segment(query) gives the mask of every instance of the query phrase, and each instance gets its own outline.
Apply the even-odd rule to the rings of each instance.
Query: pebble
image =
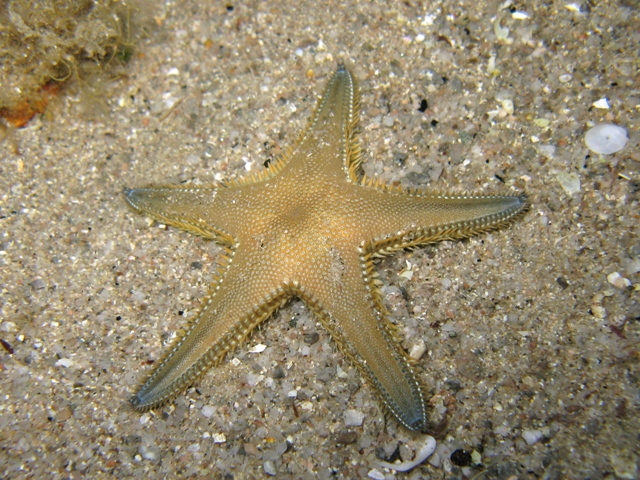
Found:
[[[619,272],[612,272],[607,277],[607,281],[611,284],[617,288],[621,289],[625,289],[631,285],[631,281],[629,279],[622,277]]]
[[[66,358],[61,358],[63,359],[59,359],[55,364],[55,366],[62,366],[66,368],[68,368],[74,365],[75,363],[72,359]]]
[[[385,480],[385,475],[376,469],[373,469],[368,472],[368,477],[373,479],[376,480]]]
[[[427,347],[426,346],[425,341],[421,340],[415,344],[411,347],[409,355],[412,359],[417,360],[421,358],[421,357],[425,352]]]
[[[586,132],[584,139],[585,143],[590,150],[596,153],[605,155],[615,153],[623,149],[628,141],[627,131],[622,127],[612,124],[603,123],[593,127]]]
[[[640,272],[640,259],[636,259],[636,260],[631,261],[627,266],[625,270],[627,275],[633,275],[639,272]]]
[[[346,411],[344,415],[345,421],[345,426],[361,426],[363,423],[364,417],[363,413],[356,410],[351,409]]]
[[[385,116],[383,119],[382,124],[387,127],[393,127],[395,122],[395,118],[392,116]]]
[[[264,462],[263,467],[265,473],[270,476],[276,476],[277,472],[275,466],[272,461],[269,460]]]
[[[226,441],[226,437],[224,433],[214,433],[213,435],[213,439],[214,443],[225,443]]]
[[[610,454],[610,460],[616,476],[618,478],[628,480],[638,479],[637,457],[632,452],[615,451]]]
[[[540,430],[524,430],[522,433],[522,437],[526,442],[528,445],[532,445],[536,443],[542,438],[543,434]]]
[[[144,445],[140,445],[138,450],[140,455],[147,460],[153,461],[157,461],[160,459],[161,455],[160,449],[156,447],[148,447]]]
[[[317,332],[311,332],[313,333],[306,334],[305,333],[303,342],[309,345],[312,345],[318,342],[319,338],[319,333]]]
[[[204,405],[202,409],[202,413],[204,417],[209,418],[214,415],[215,411],[215,407],[207,405]]]
[[[569,173],[561,172],[556,175],[557,179],[566,193],[569,195],[573,195],[575,193],[580,192],[581,188],[580,178],[578,174],[574,172]]]

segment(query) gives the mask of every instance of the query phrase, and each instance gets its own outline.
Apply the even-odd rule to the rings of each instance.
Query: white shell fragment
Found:
[[[607,155],[615,153],[623,149],[628,141],[627,131],[622,127],[612,124],[603,123],[595,126],[588,130],[585,135],[585,143],[589,149],[595,153]]]
[[[609,109],[610,107],[608,101],[609,100],[605,97],[598,100],[592,104],[594,106],[593,107],[601,109]]]
[[[618,272],[612,272],[607,277],[608,282],[617,288],[621,289],[625,289],[631,285],[631,281],[623,276]]]
[[[426,435],[425,438],[425,443],[417,453],[413,461],[407,461],[400,463],[379,462],[379,465],[384,468],[388,468],[397,471],[409,471],[422,463],[436,450],[436,441],[432,436]]]

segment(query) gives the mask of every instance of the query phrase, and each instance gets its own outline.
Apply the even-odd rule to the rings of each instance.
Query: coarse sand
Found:
[[[340,478],[633,479],[639,476],[640,388],[639,351],[640,243],[639,237],[640,161],[638,118],[640,99],[638,5],[634,1],[515,3],[498,1],[284,2],[163,2],[154,13],[156,27],[138,47],[125,77],[112,84],[104,116],[85,119],[79,99],[71,97],[0,144],[0,370],[0,477],[7,478],[291,478]],[[254,172],[296,140],[329,76],[341,59],[353,70],[362,84],[362,136],[366,173],[397,184],[451,191],[526,192],[533,206],[529,213],[509,228],[461,242],[447,242],[384,259],[378,266],[392,322],[400,324],[404,347],[419,357],[434,419],[448,419],[433,456],[407,474],[381,468],[378,461],[411,460],[423,441],[383,415],[373,392],[301,301],[293,301],[257,330],[249,341],[170,405],[141,415],[126,402],[204,299],[221,249],[215,244],[138,216],[127,207],[121,190],[153,183],[204,183]],[[588,151],[582,137],[592,125],[607,122],[626,128],[630,139],[622,151],[605,157]]]

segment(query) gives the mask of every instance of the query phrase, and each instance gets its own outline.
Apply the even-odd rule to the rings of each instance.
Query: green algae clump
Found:
[[[148,24],[134,0],[0,0],[0,116],[10,125],[18,128],[26,125],[33,116],[44,111],[50,99],[67,86],[95,83],[123,75],[124,66],[133,54],[134,41],[144,33],[144,25]]]

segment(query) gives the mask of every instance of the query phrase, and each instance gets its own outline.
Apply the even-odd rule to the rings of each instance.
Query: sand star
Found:
[[[163,186],[125,190],[126,199],[134,209],[159,221],[218,242],[226,248],[213,289],[201,312],[132,399],[133,405],[142,410],[154,408],[176,397],[247,338],[253,329],[294,296],[304,301],[330,333],[344,355],[350,359],[375,389],[384,407],[408,429],[421,430],[427,427],[425,390],[416,374],[414,365],[400,346],[396,328],[388,321],[373,263],[375,257],[448,239],[459,239],[504,226],[528,208],[525,196],[462,195],[437,193],[388,185],[365,176],[361,168],[362,152],[358,141],[359,91],[352,73],[341,64],[330,80],[306,130],[287,153],[255,176],[203,187]]]

